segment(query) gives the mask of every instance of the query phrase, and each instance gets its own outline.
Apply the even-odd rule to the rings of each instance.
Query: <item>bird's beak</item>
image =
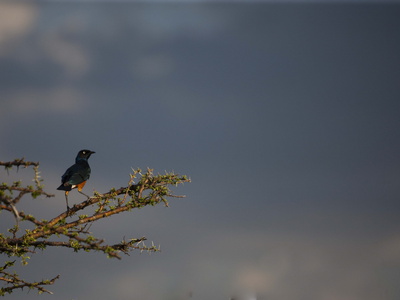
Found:
[[[93,154],[97,152],[91,151],[90,150],[90,154]]]

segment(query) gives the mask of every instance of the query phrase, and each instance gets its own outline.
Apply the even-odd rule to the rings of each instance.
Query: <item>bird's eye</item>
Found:
[[[86,154],[86,152],[84,151],[81,153]]]

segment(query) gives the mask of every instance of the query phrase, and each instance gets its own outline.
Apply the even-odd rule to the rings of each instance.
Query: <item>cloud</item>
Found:
[[[206,37],[215,36],[225,31],[230,24],[235,21],[232,17],[222,11],[216,12],[215,9],[211,9],[205,6],[182,7],[164,7],[148,6],[139,11],[135,16],[135,18],[129,18],[128,22],[130,22],[135,26],[139,27],[140,29],[146,36],[155,37],[158,39],[165,39],[180,36],[186,36],[191,37],[195,36],[199,38]],[[182,14],[182,10],[188,11],[188,13]]]
[[[32,28],[33,23],[34,23],[37,17],[37,11],[36,6],[25,3],[2,2],[0,5],[0,55],[8,52],[14,47],[15,43],[25,36]]]
[[[79,77],[85,74],[89,69],[90,65],[90,61],[89,56],[85,49],[79,41],[72,41],[62,37],[62,35],[55,33],[50,33],[43,36],[41,40],[41,47],[45,52],[47,54],[47,58],[53,62],[61,66],[67,76],[75,78]]]
[[[135,76],[147,80],[151,80],[158,79],[165,76],[169,74],[173,71],[174,67],[174,63],[172,58],[166,55],[160,54],[154,55],[147,55],[139,57],[132,65],[132,71]]]
[[[8,116],[11,117],[16,114],[21,114],[23,115],[41,113],[70,113],[79,111],[82,107],[82,105],[88,104],[88,101],[81,101],[84,99],[84,95],[77,89],[69,86],[57,86],[49,89],[27,89],[18,91],[11,95],[5,103],[2,103],[4,109],[2,110],[0,114],[3,118]]]
[[[16,132],[21,119],[30,120],[35,119],[35,122],[40,123],[44,121],[43,117],[67,115],[73,113],[77,115],[86,107],[90,105],[91,101],[86,100],[85,95],[76,88],[62,85],[49,88],[27,88],[13,92],[1,99],[0,122],[0,138],[5,138],[4,134],[10,133],[10,129],[6,124],[14,124],[13,131]],[[31,126],[31,132],[34,130]]]
[[[386,238],[380,245],[378,251],[379,256],[381,257],[383,261],[389,264],[395,264],[400,265],[400,235],[396,235]]]
[[[189,246],[184,250],[185,254],[168,261],[169,267],[157,264],[151,267],[136,268],[130,272],[114,277],[119,299],[129,299],[129,295],[135,286],[139,294],[137,299],[164,299],[165,291],[181,296],[193,291],[193,299],[225,299],[240,295],[259,295],[263,299],[322,299],[326,300],[349,299],[363,299],[370,300],[377,299],[385,289],[390,290],[390,284],[385,283],[385,273],[376,271],[385,267],[381,262],[391,257],[390,253],[395,253],[400,244],[398,238],[379,240],[376,244],[359,240],[342,238],[338,240],[330,237],[315,237],[292,234],[271,234],[247,232],[237,233],[219,232],[219,235],[211,234],[198,240],[198,244]],[[152,288],[153,282],[158,282],[157,290]],[[380,248],[386,251],[380,252]]]
[[[90,65],[90,56],[85,46],[80,39],[80,34],[86,29],[86,22],[75,12],[66,12],[61,18],[50,18],[45,21],[39,19],[38,14],[39,10],[37,6],[24,4],[12,4],[8,2],[6,3],[0,3],[0,54],[4,61],[10,61],[23,70],[29,70],[33,68],[40,69],[40,73],[46,70],[46,63],[55,64],[61,67],[62,74],[69,78],[81,78],[89,69]]]

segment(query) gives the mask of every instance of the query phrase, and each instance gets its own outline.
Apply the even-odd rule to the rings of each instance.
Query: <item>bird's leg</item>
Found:
[[[70,209],[68,203],[68,191],[66,191],[65,194],[66,201],[67,207],[67,211],[68,213]]]
[[[78,189],[78,192],[85,196],[89,199],[90,199],[90,197]]]

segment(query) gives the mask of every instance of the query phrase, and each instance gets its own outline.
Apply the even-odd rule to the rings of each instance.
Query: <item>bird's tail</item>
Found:
[[[71,185],[66,185],[62,184],[56,189],[58,190],[71,191]]]

